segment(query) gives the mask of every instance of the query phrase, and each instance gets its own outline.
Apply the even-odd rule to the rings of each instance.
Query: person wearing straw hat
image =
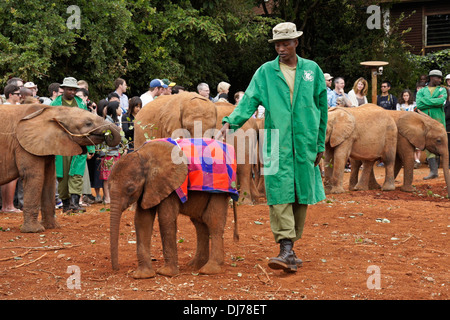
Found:
[[[263,155],[265,186],[271,226],[275,241],[280,247],[279,256],[269,259],[269,268],[280,269],[286,272],[295,272],[302,262],[293,251],[294,242],[301,239],[308,205],[313,204],[325,199],[325,194],[318,165],[325,149],[325,139],[328,113],[327,94],[324,74],[315,62],[300,57],[295,53],[299,43],[298,39],[303,32],[297,31],[295,23],[285,22],[277,25],[273,29],[273,36],[268,43],[273,43],[278,54],[277,58],[262,65],[255,73],[244,95],[233,112],[222,120],[223,126],[220,130],[217,138],[224,137],[228,129],[238,129],[252,116],[260,105],[265,106],[265,130]]]
[[[445,126],[446,124],[445,120],[444,105],[447,98],[447,89],[443,86],[441,86],[442,78],[442,72],[439,70],[431,70],[428,76],[429,78],[428,85],[418,91],[416,97],[416,102],[417,108]],[[433,179],[438,177],[439,157],[426,150],[427,160],[430,170],[429,175],[423,178],[424,180]]]
[[[81,155],[67,156],[56,155],[55,158],[56,174],[58,181],[58,191],[60,199],[63,201],[63,212],[70,212],[86,211],[86,209],[80,206],[79,202],[83,189],[83,178],[86,167],[87,154],[79,154]],[[88,110],[82,99],[76,95],[76,91],[80,88],[75,78],[71,77],[65,77],[60,87],[64,90],[62,95],[58,96],[51,104],[51,106],[56,106],[77,107],[86,110]],[[95,154],[95,146],[87,146],[86,148],[89,154]]]

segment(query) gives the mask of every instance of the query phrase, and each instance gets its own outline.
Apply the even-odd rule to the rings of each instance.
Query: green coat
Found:
[[[416,102],[417,108],[427,114],[432,118],[440,122],[445,126],[446,124],[445,120],[444,105],[447,98],[447,91],[445,87],[439,85],[434,91],[432,96],[429,89],[430,88],[425,87],[418,91],[416,97]],[[438,98],[441,94],[442,98]]]
[[[243,125],[253,114],[257,110],[258,104],[265,107],[264,171],[267,200],[269,205],[290,203],[313,204],[325,199],[325,195],[319,167],[314,167],[314,162],[318,153],[324,151],[328,112],[326,86],[323,73],[319,66],[315,62],[298,57],[292,106],[291,104],[289,87],[279,67],[279,58],[264,64],[256,71],[242,99],[231,115],[223,118],[223,123],[228,122],[231,129],[236,129]]]
[[[72,157],[71,165],[69,171],[69,176],[79,175],[83,176],[85,171],[87,156],[87,154],[82,154],[80,155],[76,155]],[[64,173],[63,172],[63,163],[61,155],[56,155],[55,157],[56,175],[58,178],[62,178]],[[82,100],[82,99],[75,95],[75,99],[77,103],[79,108],[87,110],[87,107]],[[62,95],[59,95],[51,104],[51,106],[62,106]],[[95,153],[95,146],[87,146],[88,153]]]

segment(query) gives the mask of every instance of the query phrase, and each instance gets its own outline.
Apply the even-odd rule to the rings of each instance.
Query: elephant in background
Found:
[[[394,176],[396,177],[403,165],[404,172],[404,179],[401,191],[410,192],[414,191],[412,184],[413,180],[414,164],[414,153],[416,147],[422,150],[426,149],[433,153],[442,156],[442,166],[449,196],[450,198],[450,179],[448,157],[448,143],[446,129],[443,125],[422,112],[398,111],[386,111],[394,120],[398,128],[397,151]],[[354,188],[358,180],[358,170],[361,164],[360,161],[352,160],[352,171],[350,181],[350,189]],[[363,188],[374,189],[379,188],[374,176],[372,165],[369,184]]]
[[[237,180],[240,191],[240,197],[239,201],[244,204],[253,204],[260,194],[257,188],[257,183],[260,177],[258,146],[259,148],[258,133],[259,129],[255,118],[251,118],[241,127],[242,131],[227,135],[227,141],[230,144],[234,146],[237,156]],[[222,128],[222,119],[232,113],[235,107],[234,105],[226,102],[219,102],[215,103],[217,110],[217,128]],[[233,142],[232,142],[228,139],[233,139]]]
[[[395,189],[394,180],[394,170],[398,131],[394,120],[379,106],[372,104],[368,104],[355,108],[330,108],[326,135],[325,166],[325,188],[328,193],[340,193],[344,192],[342,185],[343,174],[346,162],[350,158],[363,161],[364,166],[360,181],[354,188],[358,190],[362,189],[368,182],[371,170],[375,161],[381,159],[384,163],[386,175],[382,190],[388,191]]]
[[[168,276],[178,275],[178,260],[176,236],[177,228],[176,220],[179,213],[189,216],[196,229],[197,239],[197,248],[194,258],[190,261],[189,265],[205,274],[213,274],[221,272],[221,266],[224,261],[224,250],[223,237],[227,214],[229,194],[225,193],[212,193],[200,191],[188,191],[188,202],[182,203],[175,190],[185,181],[188,171],[186,162],[173,161],[172,156],[174,145],[166,141],[149,141],[134,152],[122,157],[113,167],[110,177],[111,192],[110,233],[110,244],[112,268],[118,271],[118,250],[120,219],[123,211],[132,204],[137,202],[135,214],[135,221],[137,245],[138,268],[134,274],[134,278],[145,278],[154,277],[156,273]],[[164,260],[165,264],[155,272],[152,266],[150,249],[151,245],[153,226],[157,212],[162,241]],[[235,223],[235,240],[237,236],[237,228]],[[211,239],[211,254],[208,246]]]
[[[135,119],[134,126],[134,139],[136,148],[140,146],[145,142],[156,138],[168,138],[175,134],[174,138],[181,136],[188,138],[185,133],[189,132],[190,137],[203,137],[208,130],[211,130],[209,136],[213,136],[216,127],[217,115],[215,104],[207,99],[194,92],[184,92],[174,95],[165,95],[161,96],[147,104],[140,110]],[[176,130],[178,129],[185,129],[186,131]]]
[[[41,232],[47,229],[59,227],[55,217],[55,194],[56,188],[55,155],[72,156],[87,152],[85,146],[100,144],[105,141],[109,146],[116,146],[121,142],[120,128],[106,121],[102,118],[85,110],[78,108],[47,106],[39,104],[30,105],[0,105],[0,146],[2,150],[0,154],[0,186],[19,177],[23,180],[24,204],[23,208],[24,222],[21,228],[21,232]],[[38,221],[39,210],[41,208],[42,222]]]

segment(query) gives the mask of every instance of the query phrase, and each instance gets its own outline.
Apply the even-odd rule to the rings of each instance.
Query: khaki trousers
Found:
[[[269,206],[271,230],[272,230],[276,243],[278,243],[282,239],[290,239],[294,242],[301,238],[303,231],[307,210],[308,205],[295,203],[291,203],[287,204],[283,204],[271,205]]]
[[[83,188],[83,175],[78,175],[70,176],[69,173],[72,157],[64,156],[63,159],[63,178],[58,178],[58,188],[59,198],[62,200],[69,199],[71,194],[76,194],[81,195]]]

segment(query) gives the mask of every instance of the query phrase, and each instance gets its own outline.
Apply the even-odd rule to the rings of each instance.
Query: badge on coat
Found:
[[[308,81],[313,81],[314,79],[314,72],[310,70],[305,70],[304,69],[303,80]]]

